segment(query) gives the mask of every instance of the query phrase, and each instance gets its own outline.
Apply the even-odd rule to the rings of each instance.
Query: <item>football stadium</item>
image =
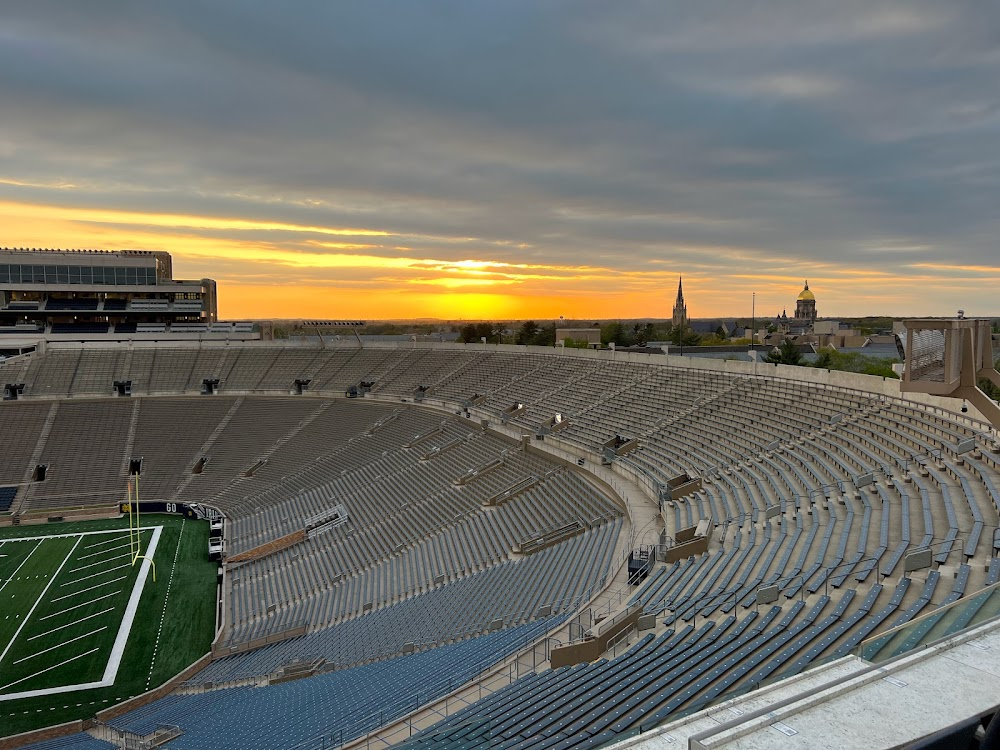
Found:
[[[59,748],[594,748],[625,742],[627,747],[963,747],[973,736],[996,736],[1000,677],[1000,445],[986,403],[953,398],[985,361],[975,320],[910,331],[904,381],[806,368],[598,350],[424,343],[373,345],[360,341],[46,341],[0,362],[0,513],[0,747]]]

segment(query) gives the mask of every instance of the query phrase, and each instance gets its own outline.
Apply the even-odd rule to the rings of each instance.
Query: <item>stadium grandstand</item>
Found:
[[[0,748],[454,748],[567,749],[626,743],[628,747],[880,747],[997,740],[1000,691],[1000,440],[981,412],[932,388],[900,388],[900,381],[806,368],[605,351],[413,343],[385,348],[346,338],[341,342],[42,342],[35,351],[0,361],[5,400],[0,406],[0,526],[119,514],[129,475],[141,477],[141,507],[210,517],[223,525],[217,632],[210,654],[163,686],[54,729],[0,740]],[[0,686],[0,727],[11,704]]]

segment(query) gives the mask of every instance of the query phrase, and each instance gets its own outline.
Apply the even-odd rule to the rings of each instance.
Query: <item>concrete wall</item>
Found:
[[[552,669],[557,669],[564,666],[594,661],[607,650],[609,642],[616,636],[631,627],[636,626],[641,613],[641,607],[635,606],[629,608],[611,621],[601,624],[595,637],[570,645],[552,648],[550,655],[550,664]]]
[[[302,636],[307,632],[307,626],[303,625],[288,629],[280,632],[231,646],[217,646],[213,643],[213,651],[207,658],[213,661],[236,654],[241,653]]]
[[[674,540],[678,544],[690,541],[694,538],[697,527],[696,525],[676,530]]]
[[[601,345],[601,332],[600,328],[556,328],[556,342],[568,339],[579,342],[586,342],[592,345]]]
[[[304,529],[300,529],[284,536],[225,559],[228,564],[243,562],[259,559],[278,552],[305,540],[307,537],[307,533]]]
[[[170,344],[185,342],[197,344],[202,341],[219,343],[225,345],[230,341],[237,342],[260,340],[260,333],[246,333],[224,332],[182,333],[130,333],[84,334],[85,342],[81,342],[81,334],[46,334],[44,340],[57,344],[69,344],[69,348],[80,348],[84,346],[89,349],[94,348],[94,344],[102,344],[115,346],[126,345],[135,342]],[[31,345],[43,339],[24,334],[4,336],[0,332],[0,348]]]
[[[702,536],[666,549],[665,562],[669,564],[692,556],[702,554],[708,550],[708,536]]]
[[[12,750],[29,744],[76,734],[84,730],[84,722],[79,720],[15,735],[0,739],[0,750]]]
[[[670,489],[670,499],[675,501],[686,496],[702,490],[702,478],[698,477]]]

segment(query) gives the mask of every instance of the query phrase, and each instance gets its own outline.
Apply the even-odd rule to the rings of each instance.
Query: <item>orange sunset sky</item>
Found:
[[[791,311],[805,278],[816,294],[820,316],[1000,314],[993,291],[1000,280],[1000,184],[996,147],[1000,133],[1000,61],[974,18],[933,3],[764,3],[708,9],[682,5],[544,4],[511,0],[428,12],[418,4],[396,7],[391,18],[366,3],[282,13],[282,8],[121,7],[113,3],[24,5],[0,14],[0,247],[163,249],[173,254],[176,278],[216,278],[222,318],[507,319],[669,317],[680,274],[691,317],[749,317],[754,292],[758,318]]]

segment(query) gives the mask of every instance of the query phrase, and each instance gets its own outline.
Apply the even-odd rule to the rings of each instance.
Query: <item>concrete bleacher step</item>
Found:
[[[654,372],[653,369],[640,374],[638,378],[629,381],[614,389],[605,392],[598,397],[590,401],[585,409],[570,413],[574,417],[580,417],[593,410],[598,409],[608,402],[640,386],[653,376]]]
[[[195,475],[192,471],[200,460],[209,455],[212,447],[229,424],[245,401],[245,397],[241,396],[235,400],[229,410],[203,444],[199,450],[192,458],[185,470],[185,474],[181,482],[171,495],[173,499],[177,498],[192,480]]]
[[[27,486],[10,510],[11,515],[18,516],[25,505],[32,495],[35,485],[30,484],[36,467],[39,463],[58,413],[60,402],[55,400],[51,406],[37,438],[33,452],[24,473],[22,480]]]
[[[312,412],[306,416],[291,430],[281,435],[265,450],[253,456],[247,456],[247,466],[267,461],[273,455],[299,434],[332,407],[334,402],[330,401],[321,401]],[[241,474],[233,478],[230,484],[224,486],[214,494],[213,498],[227,491],[232,487],[241,483],[246,477]],[[219,424],[223,430],[226,425]]]
[[[234,355],[232,349],[225,348],[217,365],[216,371],[212,374],[220,379],[220,387],[224,389],[227,380],[234,364],[235,358],[238,354]]]
[[[135,440],[139,422],[141,405],[141,399],[135,399],[125,442],[125,448],[122,454],[122,458],[120,474],[127,477],[131,459],[135,456],[134,449]]]
[[[15,382],[21,383],[25,382],[30,367],[32,363],[32,357],[28,356],[20,363],[20,369]]]
[[[128,379],[128,375],[132,370],[132,364],[134,352],[134,348],[132,346],[128,346],[125,351],[121,365],[121,379]]]
[[[75,358],[72,368],[72,372],[68,378],[69,384],[67,387],[67,393],[72,393],[72,385],[76,379],[79,372],[81,363],[83,360],[83,351],[81,350]]]

